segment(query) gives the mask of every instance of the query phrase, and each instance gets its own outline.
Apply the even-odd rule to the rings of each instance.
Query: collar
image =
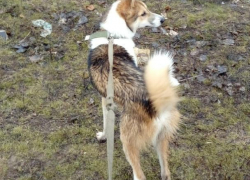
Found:
[[[90,35],[87,35],[85,38],[85,40],[91,40],[96,38],[100,38],[115,39],[126,39],[126,38],[119,36],[117,36],[113,34],[108,32],[109,31],[104,30],[102,31],[98,31]]]

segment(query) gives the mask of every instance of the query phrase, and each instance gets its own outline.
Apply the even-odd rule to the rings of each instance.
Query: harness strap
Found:
[[[108,49],[109,65],[109,72],[107,88],[107,98],[106,96],[107,104],[107,111],[108,109],[107,120],[107,142],[108,170],[108,174],[109,180],[112,180],[112,171],[113,161],[114,143],[114,125],[115,119],[114,108],[115,106],[113,101],[114,93],[113,74],[113,38],[109,39]]]

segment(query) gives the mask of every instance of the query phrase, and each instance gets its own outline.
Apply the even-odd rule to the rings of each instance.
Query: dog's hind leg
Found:
[[[169,144],[169,138],[162,132],[159,136],[156,143],[155,144],[155,148],[157,152],[161,168],[161,176],[162,180],[171,180],[170,171],[169,172],[168,162],[168,158],[169,150],[168,152]]]
[[[144,133],[141,131],[143,131],[139,124],[137,120],[133,120],[134,118],[132,112],[131,114],[126,112],[122,117],[121,123],[120,126],[120,137],[123,145],[123,149],[126,156],[126,158],[130,164],[133,170],[134,180],[146,180],[145,176],[142,170],[140,163],[140,151],[142,150],[145,139],[143,138],[144,136],[140,133]]]
[[[103,118],[103,132],[99,132],[96,134],[98,141],[103,142],[107,141],[106,140],[106,134],[107,128],[106,130],[107,126],[107,117],[108,111],[106,107],[106,98],[102,97],[102,102]]]
[[[133,172],[134,180],[146,180],[146,178],[141,168],[140,161],[140,150],[133,142],[131,143],[127,142],[123,142],[123,149],[126,156],[126,158],[130,164],[133,170]]]

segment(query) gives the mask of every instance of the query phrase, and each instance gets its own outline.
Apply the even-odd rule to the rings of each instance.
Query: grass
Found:
[[[69,1],[48,0],[43,3],[37,0],[23,1],[18,0],[8,1],[0,0],[0,10],[4,11],[0,17],[0,27],[10,33],[10,39],[4,43],[1,39],[0,58],[0,179],[20,180],[47,179],[69,179],[100,180],[107,179],[106,144],[99,144],[95,137],[95,133],[102,128],[102,114],[100,97],[90,83],[87,67],[88,42],[83,41],[86,34],[90,34],[93,27],[99,19],[97,12],[102,13],[106,10],[105,5],[98,4],[97,1]],[[250,110],[249,97],[250,86],[249,81],[250,74],[249,35],[250,26],[248,22],[250,5],[246,1],[242,1],[245,8],[240,12],[235,10],[228,4],[222,6],[217,3],[200,0],[201,1],[178,1],[160,2],[161,6],[154,2],[146,2],[152,11],[159,13],[164,11],[164,7],[168,5],[173,9],[168,14],[167,26],[179,32],[178,40],[169,36],[164,36],[160,33],[151,33],[149,29],[139,31],[142,38],[136,41],[139,47],[147,47],[152,49],[151,42],[158,42],[161,48],[173,50],[177,53],[175,57],[178,78],[183,80],[182,85],[187,84],[190,88],[181,88],[180,94],[184,97],[179,107],[184,118],[178,134],[171,144],[170,150],[171,154],[169,160],[172,179],[198,180],[215,179],[246,180],[250,178],[250,125],[249,114]],[[69,12],[73,10],[84,12],[89,19],[88,23],[77,30],[64,33],[58,23],[53,17],[53,13]],[[117,120],[115,134],[114,179],[121,180],[129,180],[132,176],[132,170],[125,158],[119,138],[119,120]],[[152,148],[142,154],[142,165],[148,180],[160,179],[160,166],[156,155]],[[32,27],[31,21],[39,18],[44,19],[53,25],[53,33],[45,38],[40,37],[40,29]],[[208,59],[204,62],[200,62],[197,57],[190,56],[190,51],[195,48],[193,44],[186,42],[193,39],[200,41],[207,41],[208,45],[198,48],[201,54],[208,54]],[[29,40],[30,36],[36,39],[26,53],[16,53],[12,47],[24,39]],[[227,65],[228,71],[226,76],[215,76],[215,72],[205,73],[207,65]],[[37,53],[43,55],[43,60],[36,63],[31,63],[28,57]],[[218,41],[225,38],[235,38],[234,46],[223,45]],[[244,59],[238,62],[228,59],[228,54],[241,55]],[[234,96],[229,96],[225,89],[228,83],[233,83]],[[202,71],[207,80],[202,83],[197,82],[195,78]],[[223,81],[222,89],[211,86],[214,81]],[[85,6],[91,4],[95,5],[96,11],[86,11]],[[245,92],[240,92],[234,83],[239,83],[245,87]],[[46,50],[44,45],[49,45],[51,50]],[[238,34],[233,36],[235,30]]]

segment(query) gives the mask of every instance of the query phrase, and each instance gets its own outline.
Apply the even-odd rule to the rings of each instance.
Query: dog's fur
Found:
[[[135,44],[132,39],[137,29],[148,26],[155,27],[159,27],[164,20],[162,16],[150,12],[145,4],[138,0],[117,0],[111,7],[111,8],[103,19],[101,24],[101,28],[123,38],[114,40],[114,61],[113,68],[114,90],[114,101],[123,107],[123,112],[121,118],[121,123],[120,127],[121,139],[126,157],[132,167],[134,176],[134,180],[144,180],[146,179],[140,165],[140,151],[144,149],[148,145],[153,144],[157,152],[161,167],[161,174],[162,180],[170,180],[170,172],[168,166],[168,146],[169,141],[178,128],[180,116],[176,106],[179,99],[176,88],[179,84],[172,74],[173,70],[172,65],[173,64],[172,57],[168,53],[160,52],[155,53],[151,58],[144,72],[137,67],[137,63],[136,56],[133,49]],[[102,96],[106,98],[106,89],[108,78],[109,69],[108,52],[108,40],[104,38],[98,38],[91,41],[91,48],[88,59],[90,76],[93,84]],[[105,98],[102,98],[104,128],[104,132],[97,133],[98,140],[104,140],[106,137],[106,119],[107,111]]]

